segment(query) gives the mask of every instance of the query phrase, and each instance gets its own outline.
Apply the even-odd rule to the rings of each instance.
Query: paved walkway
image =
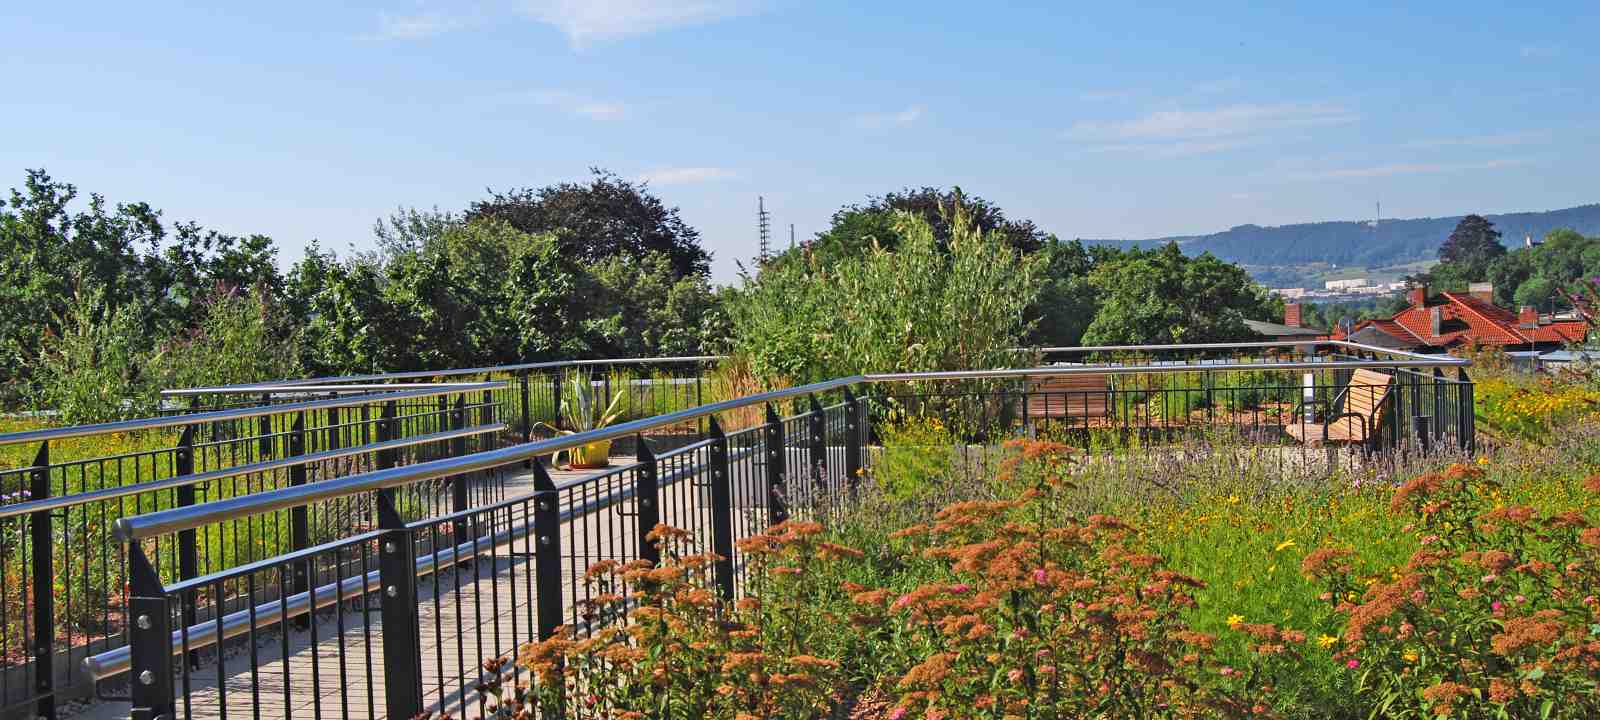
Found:
[[[350,600],[319,612],[315,622],[286,634],[265,626],[255,636],[229,641],[220,665],[213,650],[200,650],[199,667],[178,678],[178,718],[375,718],[384,716],[383,629],[378,595],[347,594]],[[537,544],[531,535],[513,531],[531,526],[531,504],[519,503],[498,514],[483,534],[504,540],[467,563],[418,577],[419,624],[423,648],[420,668],[426,707],[460,718],[480,717],[482,713],[475,687],[481,678],[480,663],[487,658],[514,656],[516,648],[535,636],[533,551]],[[581,578],[587,565],[602,559],[628,560],[637,557],[638,537],[633,499],[584,513],[583,509],[633,485],[632,458],[614,458],[610,471],[551,471],[557,486],[589,477],[582,490],[563,493],[563,507],[573,512],[560,531],[567,618],[587,593]],[[661,521],[695,532],[697,539],[710,537],[709,490],[698,485],[703,475],[675,479],[673,471],[691,461],[662,461]],[[734,483],[736,536],[748,536],[764,525],[764,474],[754,457],[736,455],[730,464]],[[130,703],[101,701],[70,717],[97,720],[128,717]],[[506,499],[532,492],[533,472],[524,471],[506,479]],[[789,468],[805,467],[801,451],[790,448]]]

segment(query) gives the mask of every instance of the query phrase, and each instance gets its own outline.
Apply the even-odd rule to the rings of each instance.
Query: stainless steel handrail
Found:
[[[386,401],[435,397],[464,391],[497,389],[507,386],[503,381],[462,384],[446,389],[397,390],[349,397],[228,409],[181,415],[133,419],[96,424],[32,430],[0,434],[0,446],[89,436],[110,433],[139,431],[201,424],[320,409],[357,406]]]
[[[247,384],[254,387],[286,388],[318,383],[325,384],[441,377],[482,374],[515,372],[529,370],[606,365],[653,364],[669,364],[716,361],[726,357],[719,355],[650,358],[595,359],[551,361],[494,366],[437,370],[407,371],[389,373],[278,380]],[[243,385],[225,385],[205,388],[171,389],[161,391],[163,396],[182,394],[201,394],[232,390]]]
[[[857,375],[707,404],[653,417],[624,422],[604,428],[450,458],[348,476],[316,483],[117,519],[113,531],[120,540],[133,541],[194,528],[235,517],[270,512],[334,498],[482,470],[528,460],[597,441],[614,439],[750,406],[819,393],[865,383],[971,380],[991,380],[1083,374],[1157,374],[1195,371],[1197,367],[1209,371],[1283,369],[1305,369],[1310,370],[1457,366],[1471,362],[1454,358],[1432,358],[1422,356],[1415,360],[1280,361],[1263,363],[1229,363],[1199,366],[1150,365],[1116,366],[1095,365]]]
[[[0,507],[0,519],[143,494],[301,465],[307,465],[351,456],[460,438],[505,431],[509,427],[501,422],[456,430],[445,431],[381,442],[315,452],[225,468],[196,474],[175,476],[152,481],[52,497]]]
[[[216,394],[250,395],[333,394],[347,394],[381,392],[392,392],[398,389],[470,389],[479,383],[407,383],[399,384],[302,385],[286,386],[262,384],[231,386],[227,389],[211,388],[168,390],[161,391],[162,397],[183,397]],[[505,386],[504,381],[497,381],[500,388]]]

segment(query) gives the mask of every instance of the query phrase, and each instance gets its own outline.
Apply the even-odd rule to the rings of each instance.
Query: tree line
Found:
[[[146,203],[112,204],[36,169],[0,208],[0,245],[9,261],[0,270],[0,399],[6,406],[52,410],[66,420],[102,419],[152,411],[156,389],[291,377],[448,368],[585,357],[629,357],[733,353],[764,381],[893,368],[923,369],[994,364],[986,349],[1014,346],[1216,341],[1248,338],[1245,318],[1273,318],[1280,310],[1243,270],[1207,254],[1186,257],[1175,245],[1127,251],[1063,241],[960,189],[911,188],[840,208],[825,231],[789,252],[742,270],[739,282],[722,288],[709,282],[710,257],[695,230],[646,186],[597,168],[585,181],[495,192],[459,211],[402,209],[374,224],[375,249],[338,255],[314,242],[282,272],[274,240],[263,235],[233,236],[186,222],[170,222]]]

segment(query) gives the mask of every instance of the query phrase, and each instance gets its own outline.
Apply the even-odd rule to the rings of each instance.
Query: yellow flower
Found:
[[[1410,663],[1415,663],[1419,658],[1418,653],[1414,650],[1407,650],[1402,655],[1403,659]]]
[[[1244,622],[1243,616],[1235,614],[1229,616],[1227,619],[1227,623],[1229,627],[1236,627]]]
[[[1477,460],[1477,464],[1480,466],[1486,466],[1490,463],[1487,457],[1479,457]]]
[[[1295,541],[1291,539],[1287,539],[1280,543],[1275,547],[1274,552],[1280,552],[1288,548],[1296,545]]]
[[[1318,647],[1325,648],[1330,647],[1338,642],[1338,638],[1334,636],[1324,634],[1317,638]]]
[[[1229,495],[1226,501],[1230,504],[1238,504],[1241,500],[1235,495]]]

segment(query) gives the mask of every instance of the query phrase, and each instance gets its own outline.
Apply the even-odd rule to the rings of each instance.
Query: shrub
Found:
[[[1307,556],[1302,569],[1326,583],[1325,598],[1343,618],[1342,648],[1335,658],[1356,673],[1356,691],[1368,693],[1375,709],[1387,717],[1594,717],[1600,710],[1597,682],[1600,678],[1600,569],[1600,528],[1593,528],[1580,508],[1547,515],[1527,506],[1504,503],[1502,490],[1477,466],[1457,465],[1444,472],[1419,475],[1400,487],[1391,498],[1391,512],[1407,518],[1420,546],[1403,568],[1384,580],[1364,584],[1352,570],[1347,549],[1329,546]],[[1600,476],[1584,482],[1589,491],[1600,494]]]
[[[154,409],[154,395],[143,373],[148,351],[144,338],[145,331],[134,308],[127,305],[113,307],[106,302],[104,291],[91,283],[81,283],[77,289],[64,317],[56,319],[62,333],[43,337],[39,361],[34,370],[34,384],[30,403],[36,411],[55,412],[54,421],[65,424],[86,424],[146,415]]]

